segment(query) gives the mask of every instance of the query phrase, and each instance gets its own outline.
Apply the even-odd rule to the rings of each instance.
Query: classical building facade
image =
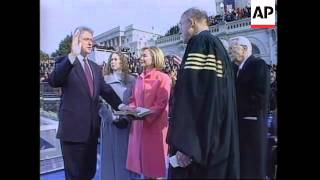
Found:
[[[139,54],[140,49],[151,44],[148,43],[153,43],[160,35],[155,33],[142,30],[136,28],[131,24],[123,29],[119,26],[109,30],[94,37],[95,42],[100,44],[101,45],[105,45],[108,47],[112,46],[113,47],[128,47],[133,53],[134,51],[136,55],[140,55]]]

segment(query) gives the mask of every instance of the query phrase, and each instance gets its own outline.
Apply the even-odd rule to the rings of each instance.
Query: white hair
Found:
[[[229,41],[229,45],[230,47],[234,45],[239,45],[246,46],[247,48],[247,52],[249,56],[252,55],[252,45],[248,38],[247,38],[243,36],[236,36],[238,37],[230,38]]]

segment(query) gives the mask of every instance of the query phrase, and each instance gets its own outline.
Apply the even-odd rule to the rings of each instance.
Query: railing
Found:
[[[209,26],[209,31],[213,34],[219,33],[220,30],[218,26],[211,26],[210,28]]]
[[[180,36],[180,34],[173,34],[175,35],[165,36],[160,38],[156,40],[156,44],[163,44],[168,43],[177,42],[181,40],[182,40]]]
[[[51,98],[56,98],[60,97],[61,93],[61,89],[59,88],[54,88],[49,85],[48,82],[41,82],[40,85],[40,96],[44,98],[48,98],[53,97]]]
[[[231,32],[240,30],[245,29],[251,28],[250,27],[251,22],[250,18],[246,18],[248,19],[237,20],[239,21],[233,21],[226,24],[226,26],[227,32]]]
[[[60,103],[61,88],[53,88],[46,82],[41,82],[40,85],[40,104],[41,108],[45,111],[57,113],[59,109]],[[57,120],[57,118],[50,118]]]
[[[209,27],[209,31],[213,34],[216,35],[222,33],[230,33],[236,31],[247,29],[251,28],[250,27],[251,22],[250,18],[245,18],[247,19],[243,19],[235,21],[223,23],[212,26]],[[162,45],[172,43],[176,43],[183,40],[180,35],[180,34],[175,34],[173,35],[161,37],[160,38],[156,40],[156,45]]]

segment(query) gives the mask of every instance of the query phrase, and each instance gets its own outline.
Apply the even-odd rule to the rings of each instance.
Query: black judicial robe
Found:
[[[195,163],[202,170],[210,172],[200,174],[201,177],[219,178],[239,178],[239,154],[238,133],[236,103],[235,85],[233,67],[226,50],[220,40],[214,36],[207,30],[205,30],[194,36],[189,41],[178,73],[177,82],[174,91],[174,96],[175,100],[172,108],[172,117],[169,123],[169,129],[167,141],[171,149],[179,150],[192,158],[194,162],[186,168],[179,168],[187,170]],[[174,168],[171,173],[176,173]],[[174,179],[180,176],[174,175]],[[183,177],[180,178],[186,178],[191,176]]]

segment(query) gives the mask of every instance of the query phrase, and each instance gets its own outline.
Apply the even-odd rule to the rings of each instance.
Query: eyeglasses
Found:
[[[229,47],[229,50],[235,50],[242,49],[242,48],[246,50],[247,48],[247,46],[243,45],[233,45]]]

